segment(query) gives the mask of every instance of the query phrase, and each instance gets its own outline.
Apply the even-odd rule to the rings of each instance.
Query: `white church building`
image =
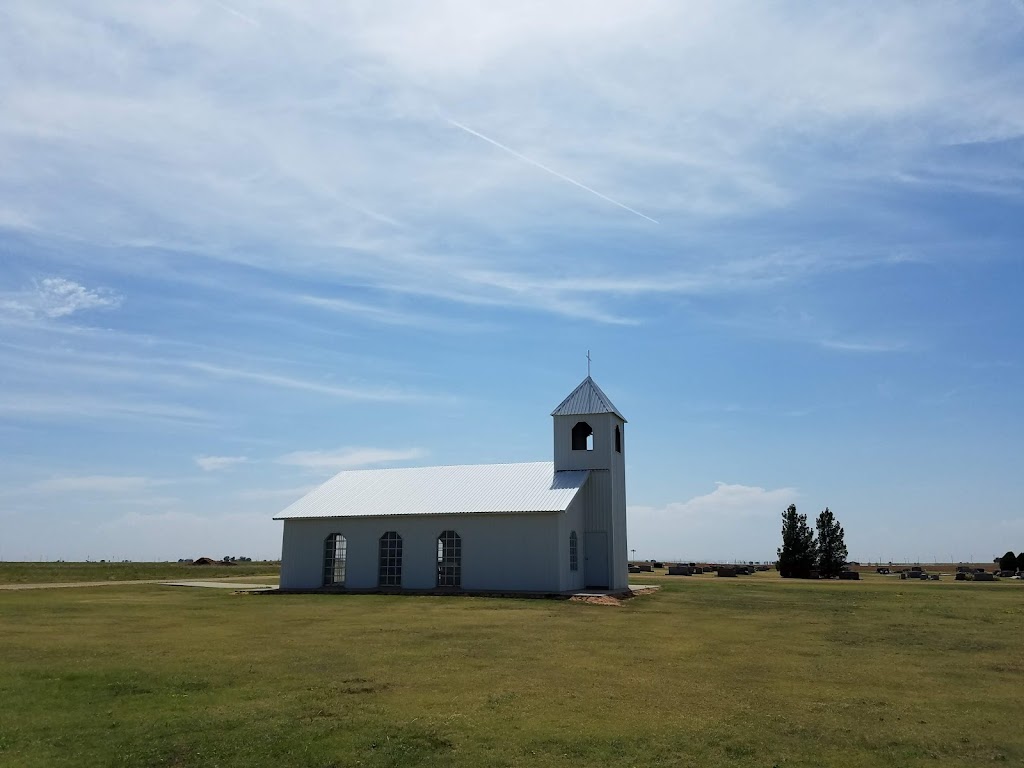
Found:
[[[343,471],[286,508],[276,519],[284,521],[280,588],[293,589],[564,593],[588,588],[616,590],[628,589],[624,447],[624,418],[589,375],[552,413],[554,445],[552,462],[383,469]]]

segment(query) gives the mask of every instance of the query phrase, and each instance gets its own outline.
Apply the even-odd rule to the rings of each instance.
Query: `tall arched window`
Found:
[[[379,586],[401,586],[402,564],[402,538],[397,532],[389,531],[381,536],[379,542]]]
[[[615,451],[621,453],[622,451],[622,434],[619,426],[617,425],[615,428]]]
[[[578,571],[578,540],[576,532],[572,531],[569,538],[569,562],[571,571]]]
[[[441,533],[437,540],[437,587],[461,587],[461,538],[455,531],[447,530]]]
[[[332,533],[326,537],[324,547],[323,572],[323,586],[344,586],[345,582],[347,549],[347,543],[345,537],[339,533]]]
[[[583,450],[589,451],[593,449],[593,429],[585,422],[579,422],[572,428],[572,451]]]

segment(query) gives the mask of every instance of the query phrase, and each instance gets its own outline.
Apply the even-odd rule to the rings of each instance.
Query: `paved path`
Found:
[[[152,579],[148,580],[114,580],[83,582],[22,583],[6,584],[0,584],[0,591],[9,591],[74,587],[90,587],[147,584],[165,584],[173,586],[203,586],[242,589],[277,588],[272,585],[257,585],[226,581],[220,582],[211,581],[199,582],[177,582],[164,579]]]
[[[200,581],[189,581],[169,582],[159,582],[166,586],[210,588],[231,589],[247,591],[267,590],[278,589],[277,585],[240,583],[230,582]]]
[[[70,587],[89,587],[160,583],[164,580],[106,580],[108,581],[85,582],[65,582],[43,583],[26,583],[4,584],[0,585],[0,590],[20,590],[43,589]]]

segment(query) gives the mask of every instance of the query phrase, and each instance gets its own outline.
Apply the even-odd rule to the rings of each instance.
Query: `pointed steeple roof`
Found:
[[[554,416],[577,415],[584,415],[606,413],[613,413],[626,423],[626,419],[589,375],[562,402],[550,415]]]

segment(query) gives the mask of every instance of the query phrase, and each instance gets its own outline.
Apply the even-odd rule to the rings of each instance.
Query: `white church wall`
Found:
[[[410,589],[432,589],[436,587],[437,536],[444,530],[455,530],[462,539],[462,588],[468,590],[560,591],[562,583],[559,558],[560,524],[563,513],[505,514],[405,516],[365,518],[350,517],[340,518],[290,519],[284,521],[281,586],[287,589],[318,588],[322,582],[324,540],[331,532],[345,535],[347,548],[346,587],[350,589],[375,589],[378,585],[378,549],[380,536],[387,531],[397,531],[403,541],[402,587]]]
[[[584,588],[584,567],[585,557],[584,540],[584,506],[580,492],[563,515],[559,515],[559,528],[558,535],[560,551],[558,557],[561,591],[577,591]],[[577,571],[572,571],[570,566],[569,547],[570,532],[576,531],[577,537]]]
[[[582,503],[584,510],[584,525],[586,531],[607,531],[610,537],[613,527],[613,508],[610,502],[612,495],[611,473],[607,471],[592,471],[587,482],[577,495],[577,499]]]
[[[307,521],[293,520],[285,520],[283,524],[280,584],[281,588],[303,588],[322,579],[324,540],[328,534],[334,532],[329,526],[317,540],[309,529],[314,526],[302,525]]]
[[[562,513],[521,515],[475,516],[467,530],[473,544],[471,551],[463,547],[463,586],[468,589],[514,589],[532,591],[554,591],[559,589],[558,564],[558,523]],[[487,517],[496,518],[488,522]]]
[[[628,544],[627,540],[626,505],[625,472],[623,471],[612,478],[611,489],[612,508],[619,511],[612,515],[611,560],[611,580],[610,589],[625,589],[628,585]]]

